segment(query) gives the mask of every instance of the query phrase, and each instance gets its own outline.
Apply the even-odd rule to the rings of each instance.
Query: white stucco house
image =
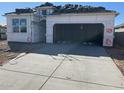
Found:
[[[77,12],[77,10],[69,12],[67,11],[71,8],[66,8],[67,10],[66,12],[60,11],[58,10],[63,10],[59,8],[61,7],[50,5],[43,5],[36,7],[32,10],[33,9],[16,9],[16,11],[15,12],[7,13],[5,15],[7,19],[7,38],[8,42],[27,42],[25,43],[32,42],[32,43],[41,42],[52,43],[70,42],[68,41],[73,42],[91,42],[100,43],[104,46],[111,46],[113,45],[114,33],[114,22],[115,18],[118,14],[117,12],[113,11],[106,10],[102,8],[102,11],[100,11],[99,12],[98,7],[93,8],[93,9],[97,9],[97,11],[91,11],[90,13],[90,10],[86,12],[84,10]],[[77,5],[76,10],[78,7]],[[81,9],[82,8],[78,9],[81,10]]]

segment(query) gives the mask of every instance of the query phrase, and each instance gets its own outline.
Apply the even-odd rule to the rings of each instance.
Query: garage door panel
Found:
[[[54,25],[54,43],[59,42],[57,41],[63,42],[63,41],[78,42],[90,42],[101,43],[102,45],[103,38],[104,26],[101,24],[58,24]]]

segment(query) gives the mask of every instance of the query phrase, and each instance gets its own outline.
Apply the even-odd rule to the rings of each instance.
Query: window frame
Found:
[[[27,19],[25,18],[13,18],[12,20],[12,29],[13,33],[27,33]],[[19,27],[19,31],[15,32],[17,31],[14,31],[14,27]],[[16,26],[17,25],[13,23],[14,21],[13,20],[18,20],[18,25]],[[21,25],[21,20],[25,20],[25,25]],[[24,31],[21,31],[21,27],[25,27],[26,29],[26,31],[22,32]]]

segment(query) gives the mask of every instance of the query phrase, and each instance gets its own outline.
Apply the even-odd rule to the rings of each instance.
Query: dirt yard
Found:
[[[122,47],[115,47],[113,48],[106,48],[107,53],[109,54],[115,63],[122,73],[124,76],[124,48]]]
[[[3,40],[0,40],[0,64],[3,63],[5,63],[14,58],[21,53],[25,53],[23,52],[28,53],[35,51],[33,50],[40,48],[41,47],[41,43],[31,44],[30,42],[29,44],[25,43],[9,43],[5,40],[1,41]]]
[[[16,57],[19,53],[12,52],[9,47],[6,40],[2,41],[0,39],[0,65],[7,62],[12,59]]]

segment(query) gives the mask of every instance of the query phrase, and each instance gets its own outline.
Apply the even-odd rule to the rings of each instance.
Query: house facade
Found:
[[[6,26],[4,26],[0,25],[0,40],[4,40],[8,37],[7,36],[6,34],[7,30]]]
[[[115,27],[115,32],[124,32],[124,23],[121,24],[116,26]]]
[[[115,35],[114,33],[115,37],[115,44],[119,46],[124,47],[124,23],[123,23],[121,24],[120,24],[116,26],[115,27]]]
[[[82,6],[80,9],[77,5],[75,11],[69,10],[71,8],[66,8],[66,11],[63,12],[64,9],[59,9],[60,7],[51,5],[40,5],[42,6],[35,7],[34,10],[30,9],[16,9],[16,11],[11,13],[7,13],[5,14],[7,18],[7,38],[8,42],[19,42],[34,43],[38,42],[53,43],[73,42],[92,42],[99,43],[104,46],[111,46],[113,45],[114,33],[114,23],[115,17],[119,14],[113,11],[108,11],[102,8],[99,8],[103,10],[101,11],[95,11],[95,12],[90,10],[87,12],[83,10],[81,12]],[[77,7],[80,10],[80,11],[77,11]],[[97,8],[93,8],[92,10],[94,9],[98,10]]]

